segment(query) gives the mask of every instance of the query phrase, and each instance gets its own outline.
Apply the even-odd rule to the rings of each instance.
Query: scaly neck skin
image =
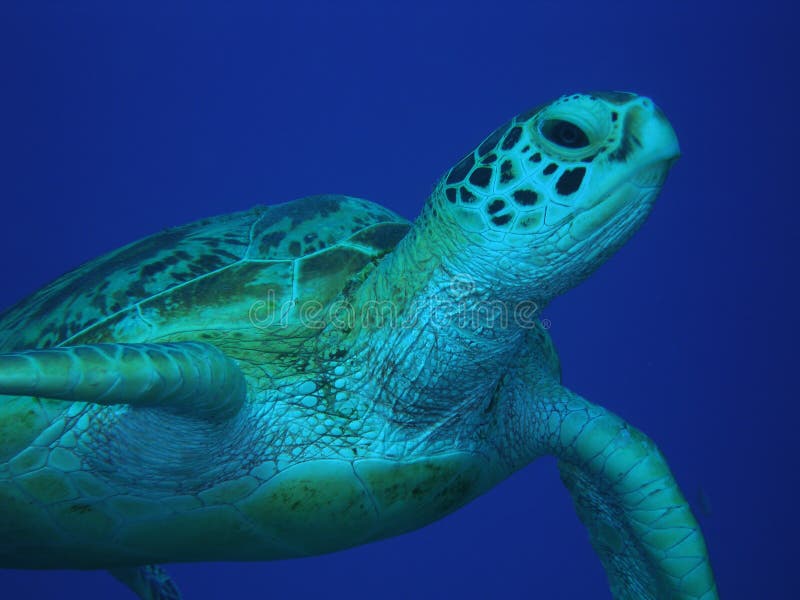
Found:
[[[569,96],[518,117],[494,132],[443,176],[409,235],[380,263],[351,298],[363,324],[347,335],[361,347],[354,355],[375,370],[371,380],[380,392],[374,395],[389,403],[391,420],[431,430],[452,419],[481,419],[481,405],[489,406],[513,360],[524,351],[525,332],[535,325],[536,313],[551,300],[586,278],[630,237],[644,221],[679,149],[672,127],[649,100],[630,95],[577,95]],[[371,308],[390,313],[390,323],[374,325],[362,318]]]
[[[434,194],[410,232],[387,258],[382,261],[357,292],[354,301],[362,328],[359,345],[373,349],[368,361],[376,367],[375,378],[392,410],[392,420],[424,429],[455,418],[480,418],[482,405],[488,405],[501,378],[525,337],[525,329],[532,326],[537,304],[529,300],[530,289],[519,285],[519,280],[500,272],[498,266],[504,256],[500,249],[477,241],[476,237],[452,222],[436,208],[438,203]],[[378,326],[373,318],[381,306],[384,319]],[[376,344],[376,335],[384,336],[384,340]]]

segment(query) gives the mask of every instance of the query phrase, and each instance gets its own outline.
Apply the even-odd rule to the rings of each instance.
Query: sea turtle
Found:
[[[659,451],[651,440],[617,416],[561,386],[558,358],[536,310],[589,275],[629,238],[647,216],[680,147],[664,114],[646,97],[614,92],[567,95],[516,117],[492,133],[441,178],[414,224],[367,200],[335,195],[316,196],[200,221],[153,235],[86,264],[9,309],[0,319],[0,523],[0,567],[109,569],[143,598],[175,598],[178,591],[158,564],[181,561],[268,560],[329,552],[414,530],[457,509],[541,455],[553,453],[617,598],[715,598],[717,594],[702,534]]]

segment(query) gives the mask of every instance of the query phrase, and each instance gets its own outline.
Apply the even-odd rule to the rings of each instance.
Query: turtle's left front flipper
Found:
[[[246,398],[246,382],[237,364],[212,345],[203,343],[182,342],[159,344],[102,344],[54,348],[0,355],[0,395],[37,396],[53,399],[109,405],[127,404],[136,407],[157,407],[174,412],[215,420],[227,419],[237,413]]]
[[[544,444],[557,456],[562,479],[572,496],[580,519],[588,529],[591,542],[605,568],[614,598],[618,600],[650,600],[673,599],[710,600],[718,598],[715,583],[702,533],[662,454],[648,437],[612,413],[560,387],[552,401],[540,407],[545,410],[540,431]]]

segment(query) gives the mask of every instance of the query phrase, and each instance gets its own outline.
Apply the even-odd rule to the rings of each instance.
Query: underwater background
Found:
[[[790,90],[798,75],[796,20],[791,2],[583,1],[570,2],[314,3],[178,3],[30,2],[5,0],[0,7],[0,310],[78,264],[145,235],[206,216],[327,192],[366,197],[414,219],[437,178],[496,127],[517,113],[568,92],[623,89],[651,96],[672,121],[683,150],[650,219],[639,233],[588,281],[555,302],[544,312],[561,355],[565,385],[619,414],[658,442],[704,530],[722,598],[797,598],[798,346],[798,101]],[[418,532],[328,556],[270,563],[173,565],[169,568],[188,600],[215,598],[610,598],[605,576],[551,459],[540,459],[465,508]],[[105,573],[0,571],[0,598],[128,598],[130,593]]]

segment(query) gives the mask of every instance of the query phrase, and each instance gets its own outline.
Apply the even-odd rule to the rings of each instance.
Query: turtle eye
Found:
[[[588,146],[590,143],[587,135],[581,128],[571,122],[559,119],[548,119],[543,122],[540,128],[542,135],[551,142],[560,146],[568,148],[582,148]]]

